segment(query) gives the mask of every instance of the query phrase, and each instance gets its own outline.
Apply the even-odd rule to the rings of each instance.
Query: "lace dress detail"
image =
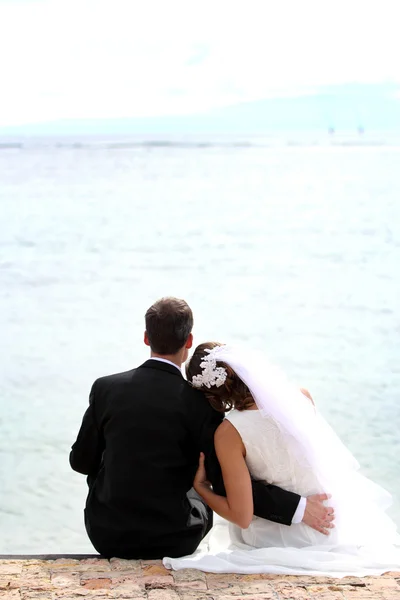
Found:
[[[288,449],[280,430],[276,423],[270,419],[261,416],[258,410],[237,411],[233,410],[226,417],[237,430],[241,437],[246,450],[246,462],[252,476],[257,479],[305,496],[323,491],[311,470],[304,467]]]
[[[232,410],[226,417],[239,433],[241,437],[246,450],[246,463],[253,478],[275,485],[283,489],[297,493],[304,497],[323,491],[313,472],[302,465],[300,460],[288,449],[278,425],[273,420],[261,416],[258,410],[252,410],[242,411]],[[242,542],[257,547],[262,547],[266,545],[289,545],[297,547],[314,544],[332,544],[334,533],[329,538],[311,529],[302,523],[290,526],[280,524],[254,517],[248,529],[244,530],[230,523],[230,532],[233,539],[237,542]]]

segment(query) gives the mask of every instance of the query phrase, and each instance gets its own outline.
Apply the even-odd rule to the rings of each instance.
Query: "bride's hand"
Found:
[[[205,455],[201,451],[199,459],[199,465],[194,479],[193,486],[195,490],[201,495],[201,493],[199,490],[206,488],[209,489],[211,488],[211,483],[207,479],[204,461],[205,461]]]

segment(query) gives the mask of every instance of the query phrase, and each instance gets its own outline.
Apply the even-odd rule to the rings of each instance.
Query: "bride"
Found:
[[[392,500],[388,493],[358,472],[358,463],[318,412],[306,390],[297,390],[287,381],[282,373],[263,359],[218,343],[206,343],[197,347],[187,367],[188,380],[197,388],[203,391],[214,408],[222,412],[229,411],[215,434],[215,448],[221,467],[227,494],[226,498],[214,493],[207,479],[202,453],[193,487],[220,518],[194,555],[176,559],[164,558],[164,565],[171,569],[195,568],[211,572],[309,574],[341,577],[348,575],[375,575],[392,570],[400,570],[400,539],[395,525],[385,513]],[[326,536],[302,523],[286,526],[253,516],[253,502],[250,476],[305,496],[326,491],[331,495],[330,503],[335,509],[335,528]]]

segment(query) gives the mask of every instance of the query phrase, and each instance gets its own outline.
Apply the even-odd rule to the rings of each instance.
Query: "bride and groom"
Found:
[[[374,574],[400,569],[400,540],[394,524],[384,512],[391,499],[387,493],[357,472],[357,463],[317,411],[306,390],[299,391],[289,384],[283,375],[265,360],[217,343],[203,344],[197,347],[187,366],[187,381],[182,377],[181,368],[192,345],[193,315],[186,302],[175,298],[163,298],[150,307],[146,314],[145,343],[151,348],[151,358],[136,369],[98,379],[93,385],[78,437],[71,450],[70,463],[73,469],[86,475],[89,489],[85,511],[85,526],[92,544],[102,556],[145,559],[164,558],[165,566],[175,569],[190,567],[216,572],[267,573]],[[213,527],[213,511],[222,517]]]

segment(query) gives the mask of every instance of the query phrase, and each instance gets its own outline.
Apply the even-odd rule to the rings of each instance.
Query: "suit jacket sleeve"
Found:
[[[72,469],[80,473],[90,476],[96,475],[100,466],[103,452],[105,448],[103,436],[97,422],[95,407],[95,393],[97,381],[92,386],[89,398],[89,406],[84,414],[81,426],[76,440],[72,447],[69,458]]]
[[[223,420],[224,415],[214,410],[201,392],[192,390],[187,403],[188,408],[189,406],[188,420],[190,435],[191,447],[194,453],[194,462],[197,468],[200,452],[204,452],[206,459],[206,463],[207,473],[210,478],[216,470],[215,479],[221,472],[218,461],[216,458],[214,447],[214,435],[217,428]]]

